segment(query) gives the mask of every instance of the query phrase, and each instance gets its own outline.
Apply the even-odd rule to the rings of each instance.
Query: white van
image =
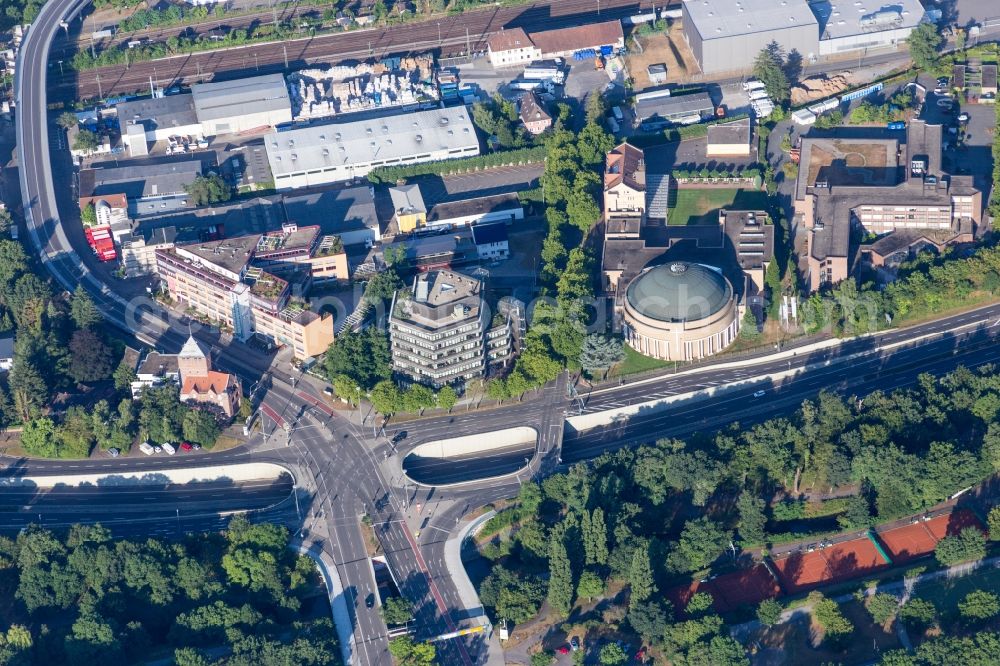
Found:
[[[148,456],[153,455],[155,451],[152,445],[149,444],[149,442],[143,442],[138,446],[141,452]]]
[[[176,448],[170,443],[166,443],[162,444],[163,451],[165,451],[170,455],[174,455],[176,452]]]

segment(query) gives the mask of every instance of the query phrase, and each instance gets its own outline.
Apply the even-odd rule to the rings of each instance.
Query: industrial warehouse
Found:
[[[774,41],[787,53],[796,52],[808,61],[839,54],[896,47],[900,41],[904,41],[924,17],[924,9],[918,0],[901,0],[885,6],[876,0],[849,2],[845,0],[782,0],[779,4],[769,0],[684,0],[682,7],[683,15],[684,37],[705,74],[749,70],[758,52]]]
[[[478,155],[480,150],[479,142],[467,108],[463,107],[436,109],[336,124],[321,125],[281,132],[272,132],[265,137],[265,145],[276,188],[282,190],[347,181],[365,176],[378,166],[411,164]]]

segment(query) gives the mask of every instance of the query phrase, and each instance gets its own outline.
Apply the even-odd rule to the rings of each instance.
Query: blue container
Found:
[[[605,56],[609,56],[613,53],[613,49],[611,45],[602,45],[600,51],[601,49],[601,55]]]

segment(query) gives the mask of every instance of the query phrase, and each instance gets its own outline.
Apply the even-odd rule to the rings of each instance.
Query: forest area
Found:
[[[992,365],[973,369],[960,368],[940,378],[923,374],[914,387],[868,395],[863,402],[825,393],[803,403],[793,415],[742,428],[737,422],[715,433],[701,433],[687,440],[666,439],[647,446],[610,453],[534,484],[525,484],[513,506],[500,512],[483,528],[484,535],[495,535],[480,550],[494,565],[480,590],[482,600],[495,616],[520,624],[536,616],[544,603],[554,616],[567,619],[590,600],[612,594],[619,621],[675,663],[744,664],[743,649],[729,637],[708,593],[695,594],[682,608],[670,602],[668,591],[738,569],[753,555],[780,543],[843,530],[856,530],[920,512],[1000,471],[1000,375]],[[824,499],[831,491],[838,491],[836,499]],[[962,545],[944,540],[948,548]]]
[[[0,536],[0,586],[3,602],[0,606],[0,664],[12,666],[63,664],[130,664],[160,658],[179,666],[249,666],[289,664],[316,666],[341,663],[327,597],[312,559],[289,551],[288,529],[270,524],[251,524],[245,517],[236,516],[223,533],[189,535],[180,541],[115,539],[102,526],[73,526],[64,534],[32,526],[13,539]]]

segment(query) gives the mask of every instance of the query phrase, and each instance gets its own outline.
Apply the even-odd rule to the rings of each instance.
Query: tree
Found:
[[[705,517],[687,521],[678,541],[667,559],[668,567],[677,572],[692,572],[705,568],[720,556],[729,543],[731,534],[716,523]]]
[[[599,661],[602,666],[622,666],[629,662],[629,655],[616,643],[607,643],[601,649],[599,655]]]
[[[70,314],[72,319],[78,328],[88,328],[101,321],[102,317],[93,302],[86,290],[80,284],[75,291],[72,297],[70,307]]]
[[[920,627],[929,626],[934,620],[937,613],[934,604],[928,600],[920,598],[911,598],[908,602],[901,607],[899,611],[899,617],[908,624]]]
[[[631,587],[631,601],[646,601],[656,590],[648,545],[634,549],[628,573],[628,581]]]
[[[554,611],[564,617],[568,616],[573,600],[573,574],[565,543],[561,534],[556,534],[550,541],[549,568],[550,574],[548,592],[548,601]]]
[[[879,625],[883,625],[890,620],[897,614],[899,607],[899,601],[894,595],[886,593],[876,593],[868,598],[866,602],[866,607],[874,622]]]
[[[620,339],[597,334],[591,334],[584,339],[583,346],[580,353],[579,362],[582,367],[593,375],[598,370],[605,371],[615,364],[623,360],[625,356],[623,345]]]
[[[73,150],[89,153],[97,149],[100,145],[100,137],[93,131],[86,129],[80,129],[72,146]]]
[[[48,418],[38,418],[25,423],[21,435],[20,442],[23,449],[29,454],[42,457],[56,457],[58,450],[55,438],[56,430],[54,422]]]
[[[388,625],[401,625],[406,623],[413,618],[413,605],[402,597],[397,596],[390,597],[381,605],[381,613],[384,620]]]
[[[595,572],[588,569],[583,572],[580,577],[577,588],[577,597],[586,598],[591,602],[596,597],[603,595],[605,588],[604,580]]]
[[[872,523],[869,501],[864,495],[856,495],[848,498],[846,504],[845,511],[837,517],[837,521],[841,528],[846,529],[860,529],[869,527]]]
[[[110,375],[113,365],[112,351],[103,342],[98,335],[88,328],[82,328],[73,333],[69,345],[71,356],[69,371],[70,376],[77,382],[90,382],[105,379]]]
[[[759,52],[754,62],[753,73],[764,85],[769,96],[778,106],[790,99],[790,83],[784,69],[785,64],[783,51],[776,42],[772,42]]]
[[[776,599],[765,599],[757,606],[756,614],[759,621],[766,626],[774,626],[779,622],[783,611],[782,605]]]
[[[687,616],[694,617],[702,615],[713,607],[714,600],[711,594],[706,592],[699,592],[692,595],[685,607],[684,611]]]
[[[409,636],[402,636],[392,639],[389,643],[389,650],[398,666],[435,666],[436,662],[436,649],[433,644],[422,642],[417,643]]]
[[[136,370],[124,361],[121,361],[113,374],[114,383],[116,390],[123,391],[130,389],[132,382],[137,380]]]
[[[436,401],[439,408],[445,409],[450,413],[456,404],[458,399],[458,395],[453,387],[446,385],[439,390],[436,396]]]
[[[389,380],[383,380],[374,386],[370,394],[370,399],[376,410],[384,415],[390,415],[400,410],[403,406],[402,396],[396,384]]]
[[[1000,506],[992,508],[987,517],[989,540],[996,541],[1000,541]]]
[[[364,294],[364,298],[371,303],[379,303],[385,301],[391,300],[393,296],[403,285],[402,281],[397,272],[393,266],[389,266],[386,270],[381,271],[375,274],[367,283]]]
[[[207,205],[229,201],[232,196],[232,190],[222,177],[217,174],[209,174],[208,176],[198,175],[193,182],[185,186],[185,190],[190,198],[193,205],[198,206]]]
[[[62,129],[68,130],[79,125],[79,120],[73,112],[69,111],[63,111],[57,118],[56,122]]]
[[[808,598],[813,603],[813,616],[815,620],[824,630],[824,641],[836,646],[842,644],[852,633],[854,628],[852,624],[842,613],[836,601],[826,598],[820,592],[812,592]]]
[[[641,602],[633,600],[630,604],[627,615],[628,622],[637,633],[645,640],[650,642],[660,640],[670,621],[670,615],[659,602]]]
[[[391,378],[392,373],[391,352],[387,335],[373,325],[357,333],[349,329],[340,334],[326,352],[324,364],[327,374],[332,383],[339,374],[353,379],[357,386],[366,391],[371,389],[377,382]],[[348,398],[355,393],[351,387],[346,396],[338,390],[340,397]],[[346,388],[347,384],[343,383],[341,388]]]
[[[942,565],[949,566],[959,563],[982,559],[986,556],[985,536],[977,527],[966,527],[957,535],[947,536],[940,540],[935,549],[935,557]]]
[[[88,202],[81,210],[81,223],[86,227],[91,227],[97,225],[96,207],[93,202]],[[78,287],[78,292],[81,288],[83,287]]]
[[[9,374],[8,382],[14,403],[14,408],[19,418],[23,421],[27,421],[33,417],[48,400],[49,389],[41,373],[33,361],[27,358],[15,359],[15,363]]]
[[[555,658],[554,654],[550,651],[540,651],[531,655],[531,666],[551,666]]]
[[[485,606],[493,608],[496,616],[518,624],[527,621],[537,613],[545,594],[545,585],[533,577],[522,577],[499,564],[495,565],[480,587],[480,599]]]
[[[765,502],[748,491],[744,491],[740,496],[737,503],[740,518],[739,527],[739,533],[742,538],[742,542],[746,544],[762,544],[766,536],[765,527],[767,519],[764,513]]]
[[[414,383],[408,387],[402,398],[405,411],[412,412],[421,412],[426,408],[434,406],[435,402],[435,397],[431,389],[423,385]]]
[[[187,647],[182,648],[177,648],[174,652],[174,666],[211,666],[212,662],[207,659],[200,651],[195,648]]]
[[[214,416],[210,413],[201,409],[189,408],[184,415],[182,423],[182,432],[184,439],[190,442],[197,443],[207,448],[212,448],[220,433],[218,424]]]
[[[1000,613],[1000,598],[994,593],[984,590],[974,590],[966,595],[966,596],[958,605],[959,612],[963,618],[974,621],[982,621],[994,617]]]
[[[935,68],[939,55],[939,50],[944,40],[933,23],[920,23],[910,34],[907,41],[911,58],[915,66],[921,70],[929,70]]]

